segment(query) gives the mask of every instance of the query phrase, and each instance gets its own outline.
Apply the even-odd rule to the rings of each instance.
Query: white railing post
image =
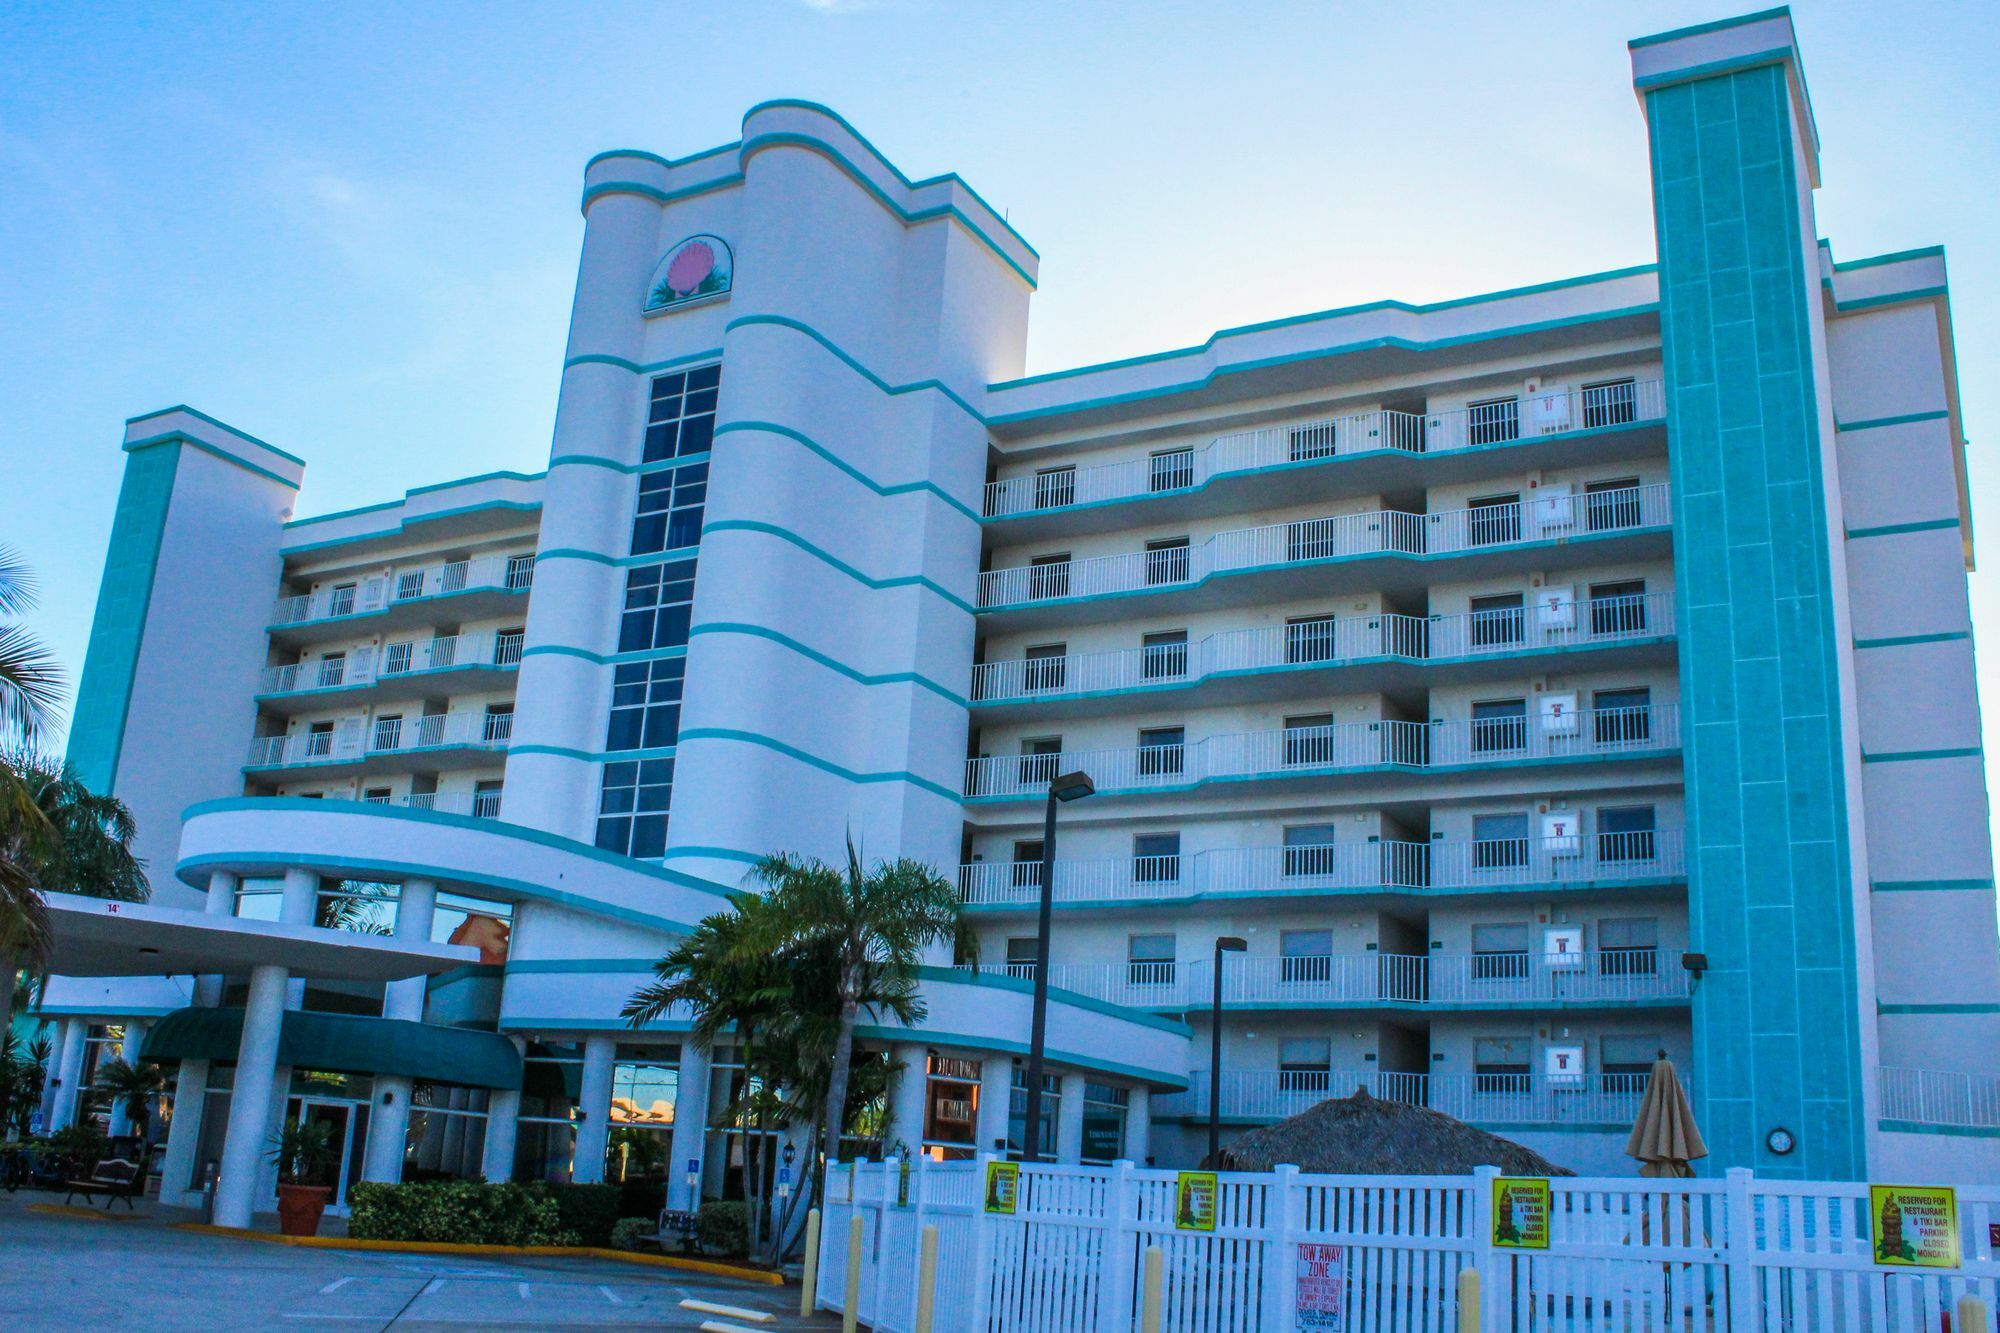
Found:
[[[998,1159],[991,1152],[980,1152],[974,1157],[975,1179],[971,1194],[972,1208],[973,1253],[969,1276],[972,1286],[970,1295],[968,1328],[983,1333],[989,1328],[993,1279],[993,1259],[997,1221],[984,1207],[988,1164]]]
[[[1760,1326],[1760,1298],[1757,1288],[1755,1219],[1752,1193],[1755,1176],[1750,1168],[1728,1168],[1725,1179],[1726,1231],[1725,1263],[1727,1272],[1730,1328],[1734,1330],[1754,1330]]]
[[[1297,1268],[1293,1238],[1302,1218],[1295,1220],[1294,1211],[1299,1201],[1297,1190],[1298,1166],[1289,1164],[1278,1164],[1266,1197],[1260,1329],[1292,1328],[1295,1317]]]
[[[1487,1326],[1496,1330],[1510,1328],[1513,1308],[1512,1267],[1493,1247],[1493,1183],[1500,1173],[1496,1166],[1477,1166],[1473,1173],[1469,1231],[1470,1263],[1481,1275],[1482,1310]]]
[[[1132,1178],[1134,1163],[1122,1159],[1114,1162],[1108,1195],[1108,1233],[1102,1243],[1099,1280],[1101,1327],[1111,1333],[1127,1333],[1132,1324],[1137,1231],[1136,1226],[1136,1195]]]

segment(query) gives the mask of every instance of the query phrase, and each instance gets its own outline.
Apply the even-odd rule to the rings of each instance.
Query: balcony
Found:
[[[2000,1129],[2000,1075],[1916,1069],[1899,1067],[1880,1067],[1878,1074],[1882,1119],[1928,1126],[1988,1130]]]
[[[309,768],[338,774],[383,768],[377,760],[396,759],[400,768],[418,767],[428,771],[491,765],[487,755],[505,751],[512,735],[512,712],[443,714],[412,717],[347,718],[327,729],[254,739],[245,766],[252,769]]]
[[[514,632],[470,634],[404,641],[355,649],[342,656],[267,668],[260,681],[259,695],[281,712],[319,706],[327,695],[368,690],[381,699],[422,697],[478,688],[479,673],[519,668],[525,635]]]
[[[344,623],[360,617],[372,617],[370,629],[424,625],[434,614],[429,605],[441,599],[452,599],[452,614],[463,619],[518,613],[534,579],[534,555],[494,555],[411,568],[320,589],[314,593],[279,598],[272,609],[270,629],[274,638],[301,643],[340,635]]]
[[[1219,481],[1251,481],[1250,475],[1279,468],[1287,486],[1299,485],[1298,469],[1339,459],[1350,464],[1342,472],[1364,468],[1369,460],[1403,464],[1409,459],[1470,458],[1493,448],[1525,449],[1571,439],[1575,433],[1664,421],[1664,383],[1649,380],[1592,386],[1549,397],[1544,415],[1525,422],[1518,403],[1505,401],[1431,414],[1381,411],[1326,417],[1223,435],[1204,445],[1087,467],[1053,467],[986,485],[983,514],[990,519],[1006,519],[1206,490]],[[1547,465],[1540,460],[1509,459],[1521,470]],[[1375,476],[1348,478],[1365,491]]]
[[[1445,894],[1580,888],[1599,884],[1668,881],[1685,879],[1684,836],[1679,828],[1623,833],[1600,833],[1573,838],[1411,842],[1389,841],[1317,846],[1280,846],[1218,849],[1198,853],[1091,861],[1059,860],[1054,868],[1053,901],[1059,905],[1093,906],[1186,901],[1207,897]],[[959,867],[960,896],[969,907],[997,912],[1035,910],[1039,900],[1040,861],[973,863]]]
[[[1674,636],[1673,594],[1660,592],[1584,599],[1571,597],[1515,608],[1430,617],[1383,614],[1330,617],[1214,634],[1195,642],[983,663],[974,667],[972,698],[988,719],[1042,711],[1040,705],[1145,691],[1200,688],[1215,704],[1281,697],[1295,672],[1372,667],[1344,685],[1368,693],[1413,683],[1443,684],[1470,675],[1436,668],[1512,659],[1527,654],[1661,644]],[[1603,666],[1639,665],[1647,655],[1629,652],[1608,654]],[[1033,711],[1005,705],[1035,704]]]
[[[1553,1080],[1541,1074],[1405,1073],[1370,1069],[1357,1071],[1281,1070],[1225,1070],[1220,1077],[1220,1115],[1234,1121],[1275,1121],[1294,1115],[1329,1097],[1344,1097],[1363,1087],[1376,1097],[1430,1108],[1476,1124],[1501,1125],[1573,1124],[1628,1129],[1635,1119],[1650,1076],[1645,1073],[1582,1073],[1570,1079]],[[1153,1114],[1160,1118],[1206,1118],[1209,1109],[1210,1079],[1207,1069],[1191,1073],[1189,1089],[1154,1099]]]
[[[411,793],[400,797],[362,798],[362,804],[467,816],[475,818],[498,819],[502,814],[503,791],[493,791]]]
[[[1397,955],[1376,952],[1336,955],[1241,955],[1227,959],[1222,970],[1225,1007],[1285,1010],[1408,1008],[1492,1009],[1582,1007],[1686,1002],[1691,982],[1677,955],[1651,949],[1618,949],[1598,952]],[[1213,964],[1207,958],[1184,962],[1132,960],[1097,964],[1051,964],[1051,987],[1131,1008],[1180,1013],[1204,1009],[1213,1004]],[[1009,970],[1032,977],[1033,965],[1009,964]]]
[[[1080,770],[1091,773],[1100,796],[1176,792],[1211,783],[1250,781],[1280,783],[1363,775],[1414,775],[1461,768],[1659,757],[1679,750],[1677,705],[1668,703],[1609,709],[1545,711],[1560,696],[1542,695],[1543,712],[1440,722],[1383,721],[1295,727],[1212,736],[1195,742],[978,758],[966,761],[965,799],[984,801],[1042,799],[1056,774]]]
[[[1433,579],[1423,565],[1428,559],[1473,554],[1500,558],[1502,568],[1562,569],[1602,560],[1593,540],[1657,535],[1637,555],[1665,554],[1671,515],[1667,483],[1577,493],[1552,485],[1532,493],[1531,499],[1427,513],[1387,510],[1314,518],[1216,533],[1201,543],[992,570],[979,575],[976,604],[982,613],[1040,611],[1028,623],[1055,623],[1077,619],[1078,603],[1109,596],[1175,594],[1177,606],[1208,607],[1339,592],[1366,584],[1384,591],[1414,591]],[[1338,576],[1326,566],[1366,562],[1370,556],[1389,560]]]

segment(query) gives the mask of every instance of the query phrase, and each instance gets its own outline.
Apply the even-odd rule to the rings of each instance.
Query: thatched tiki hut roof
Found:
[[[1505,1175],[1566,1176],[1574,1174],[1522,1146],[1432,1109],[1374,1097],[1359,1087],[1352,1097],[1327,1099],[1284,1121],[1249,1132],[1220,1150],[1222,1170],[1267,1171],[1284,1162],[1311,1173],[1347,1174],[1463,1175],[1482,1165],[1496,1166]]]

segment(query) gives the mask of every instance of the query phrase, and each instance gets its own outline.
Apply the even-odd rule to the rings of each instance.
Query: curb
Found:
[[[24,1205],[24,1211],[93,1220],[103,1219],[123,1221],[146,1221],[132,1210],[120,1216],[107,1210],[67,1204],[41,1203],[29,1203]]]

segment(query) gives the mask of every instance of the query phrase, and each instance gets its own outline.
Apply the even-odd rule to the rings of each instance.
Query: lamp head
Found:
[[[1056,776],[1050,783],[1051,794],[1057,801],[1068,802],[1091,796],[1095,793],[1094,783],[1088,774],[1081,770]]]
[[[1219,937],[1215,943],[1216,952],[1241,952],[1247,950],[1247,941],[1240,937],[1229,936],[1231,937]]]

